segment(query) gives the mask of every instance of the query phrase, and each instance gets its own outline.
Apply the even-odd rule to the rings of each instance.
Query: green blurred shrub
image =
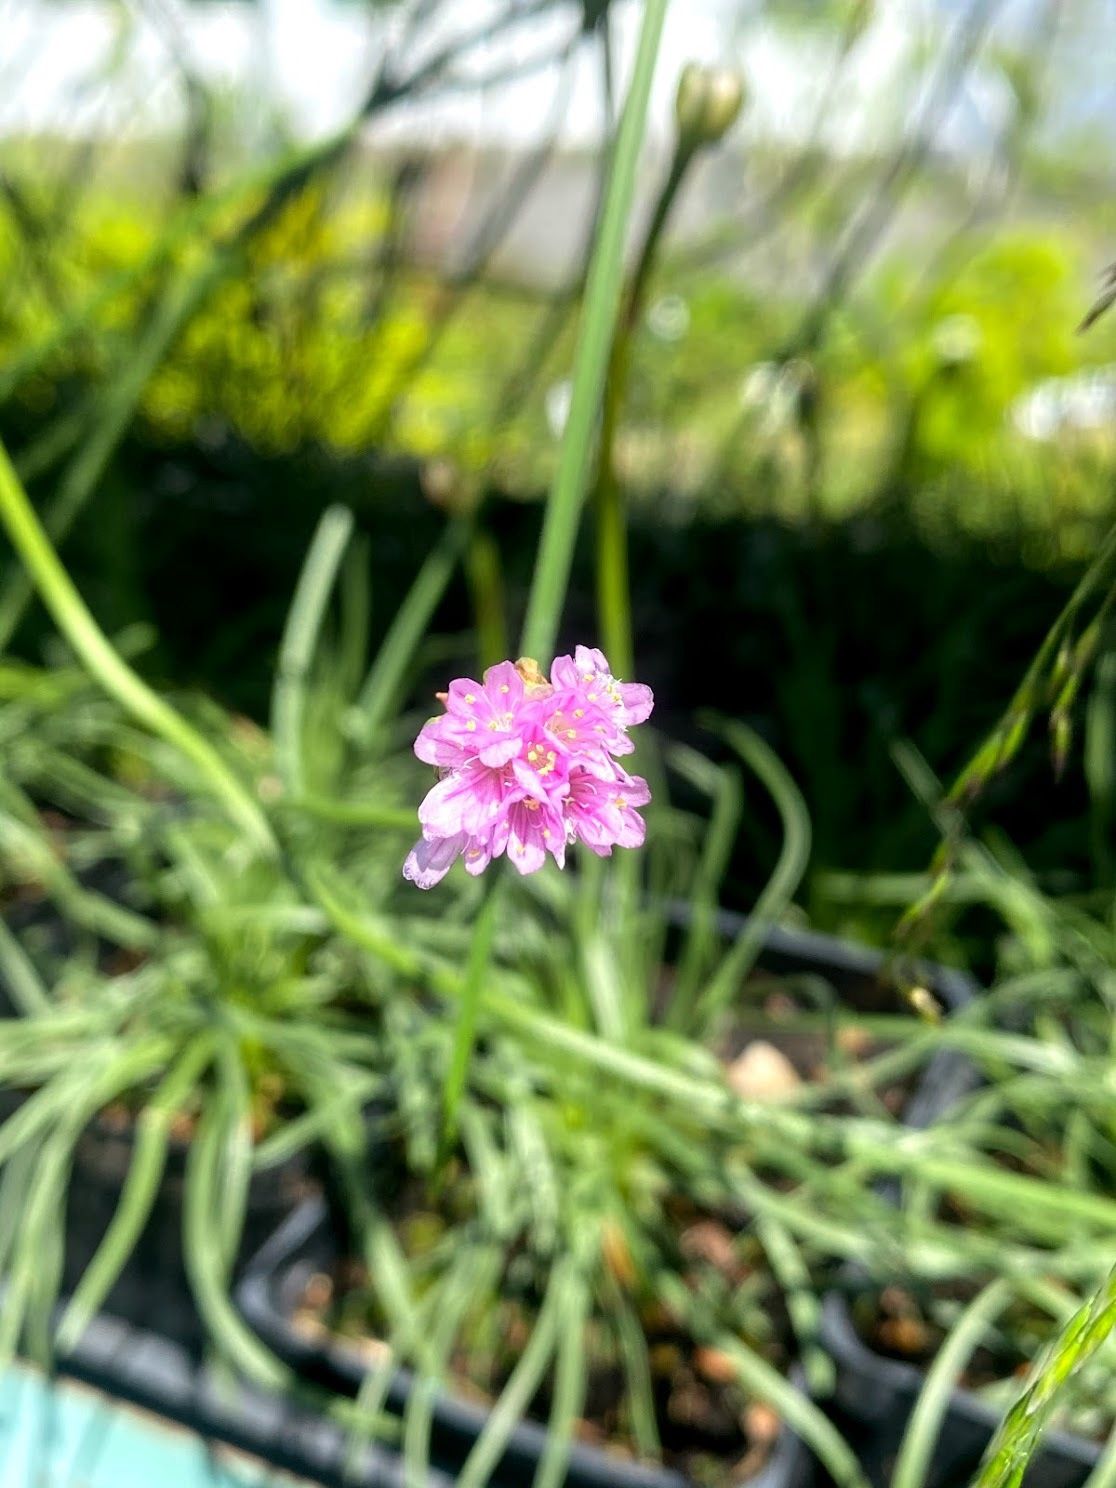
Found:
[[[1116,359],[1116,332],[1102,325],[1086,339],[1073,334],[1089,292],[1079,244],[1047,230],[1020,230],[958,239],[927,284],[900,249],[835,317],[825,345],[809,363],[778,363],[803,311],[801,285],[780,293],[709,271],[666,267],[657,274],[635,341],[630,391],[616,445],[617,468],[636,501],[670,493],[683,507],[791,519],[839,518],[896,499],[935,542],[959,531],[981,538],[1004,537],[1038,564],[1077,558],[1089,550],[1108,509],[1113,440],[1104,428],[1061,430],[1045,441],[1027,436],[1011,417],[1016,400],[1044,380]],[[563,384],[572,351],[576,305],[553,316],[537,295],[492,282],[450,286],[412,263],[385,263],[391,205],[381,184],[373,180],[302,191],[252,243],[244,271],[223,282],[147,387],[141,412],[158,439],[187,446],[218,424],[270,457],[317,445],[342,456],[370,450],[452,460],[461,471],[520,496],[543,491],[553,472]],[[136,201],[100,201],[86,207],[51,249],[46,273],[11,231],[0,228],[0,271],[11,288],[0,305],[0,362],[47,332],[64,305],[80,304],[121,268],[140,263],[156,241],[161,216]],[[106,374],[125,333],[144,312],[147,285],[108,298],[94,336],[76,339],[19,392],[29,416],[47,422],[62,409],[67,385]]]

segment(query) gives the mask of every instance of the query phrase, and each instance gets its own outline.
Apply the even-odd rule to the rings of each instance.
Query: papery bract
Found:
[[[637,847],[644,839],[644,824],[636,809],[651,799],[645,780],[627,774],[614,759],[633,750],[627,728],[648,718],[654,703],[650,688],[615,680],[601,651],[578,646],[574,655],[556,658],[548,681],[529,657],[488,668],[481,683],[469,678],[456,679],[444,695],[445,713],[425,723],[414,744],[417,757],[439,768],[440,777],[418,809],[423,836],[405,860],[404,876],[424,889],[439,882],[460,855],[473,875],[482,872],[494,858],[506,855],[521,874],[537,871],[550,853],[562,868],[567,845],[579,840],[600,856],[610,854],[614,846]]]

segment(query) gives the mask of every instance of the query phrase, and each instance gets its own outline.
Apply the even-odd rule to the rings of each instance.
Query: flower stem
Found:
[[[117,653],[93,618],[53,548],[15,472],[4,446],[0,441],[0,520],[53,619],[89,672],[131,715],[191,759],[217,796],[258,847],[272,856],[278,848],[270,827],[258,804],[209,742],[173,708],[153,692]]]
[[[520,650],[545,664],[552,656],[568,582],[588,473],[594,427],[597,419],[622,292],[624,247],[653,74],[668,0],[646,0],[637,54],[619,131],[599,232],[588,277],[585,306],[575,357],[572,396],[555,479],[548,499]]]
[[[645,300],[647,284],[666,222],[695,151],[693,144],[679,136],[671,164],[646,231],[610,355],[602,417],[595,486],[597,593],[601,643],[616,676],[631,676],[634,666],[629,573],[626,506],[615,466],[615,437],[629,381],[633,337]]]

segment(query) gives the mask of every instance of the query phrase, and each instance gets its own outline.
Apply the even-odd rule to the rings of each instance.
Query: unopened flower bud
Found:
[[[740,74],[732,68],[708,66],[692,62],[684,67],[680,76],[676,95],[675,110],[680,142],[696,148],[718,142],[737,119],[743,106],[744,86]]]

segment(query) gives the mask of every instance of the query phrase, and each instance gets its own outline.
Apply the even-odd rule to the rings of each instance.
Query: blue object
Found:
[[[32,1368],[18,1363],[0,1375],[0,1488],[310,1488],[309,1484],[224,1446],[215,1445],[190,1431],[72,1380],[50,1380]]]

